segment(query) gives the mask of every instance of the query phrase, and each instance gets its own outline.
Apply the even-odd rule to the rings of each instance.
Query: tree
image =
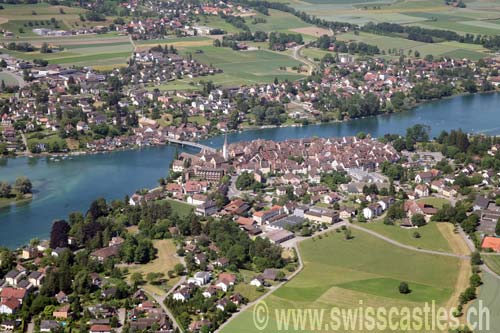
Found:
[[[40,49],[40,53],[51,53],[52,51],[52,50],[46,42],[44,42],[41,47]]]
[[[471,258],[471,264],[474,265],[480,265],[482,264],[482,260],[479,252],[476,251],[472,253]]]
[[[131,276],[131,280],[134,286],[134,288],[138,288],[136,287],[144,282],[144,281],[142,273],[138,272],[134,272]]]
[[[32,188],[32,184],[30,180],[26,177],[22,176],[23,177],[18,177],[15,182],[14,189],[18,192],[22,194],[32,193],[31,192]]]
[[[411,291],[409,287],[408,283],[404,282],[401,282],[398,289],[401,294],[409,294]]]
[[[352,235],[351,230],[348,228],[347,227],[344,231],[344,238],[347,240],[349,240],[353,238]]]
[[[426,224],[425,217],[421,214],[415,214],[411,217],[411,221],[414,226],[420,227],[425,225]]]
[[[176,275],[180,276],[184,274],[185,269],[184,265],[183,265],[179,263],[174,266],[174,270],[176,274]]]
[[[50,240],[50,248],[54,249],[58,247],[59,247],[63,248],[68,246],[68,232],[70,231],[70,227],[68,223],[64,220],[58,220],[53,223],[51,231]]]
[[[149,272],[146,276],[146,280],[151,284],[155,284],[159,281],[158,280],[164,277],[164,273],[158,272]]]
[[[473,273],[470,278],[470,285],[473,287],[479,287],[482,283],[482,281],[480,275],[477,273]]]
[[[11,185],[7,182],[0,182],[0,197],[7,198],[11,196]]]
[[[495,233],[497,236],[500,235],[500,217],[497,221],[495,229]]]
[[[246,172],[242,172],[238,177],[235,184],[237,189],[240,190],[244,190],[248,189],[253,185],[255,181],[253,175],[245,171]]]

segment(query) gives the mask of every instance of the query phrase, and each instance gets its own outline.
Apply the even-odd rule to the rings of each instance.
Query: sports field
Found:
[[[446,304],[452,294],[457,278],[459,267],[459,259],[413,252],[399,248],[360,231],[354,231],[352,240],[345,240],[343,234],[333,232],[321,239],[307,240],[300,244],[300,251],[305,265],[303,270],[289,282],[265,299],[270,315],[269,323],[263,332],[277,332],[276,310],[287,309],[331,308],[335,306],[342,309],[357,308],[362,301],[363,306],[378,306],[382,305],[413,308],[427,301],[435,300],[437,304]],[[255,332],[252,307],[226,326],[221,332]],[[412,292],[405,295],[398,293],[399,281],[407,281]],[[301,331],[310,331],[311,326]],[[327,331],[321,325],[321,332]],[[351,331],[364,331],[357,328]]]

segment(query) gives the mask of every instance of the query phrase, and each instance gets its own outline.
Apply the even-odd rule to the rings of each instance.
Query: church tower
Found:
[[[224,145],[223,143],[222,154],[224,159],[226,162],[229,158],[228,147],[227,138],[227,134],[225,134]]]

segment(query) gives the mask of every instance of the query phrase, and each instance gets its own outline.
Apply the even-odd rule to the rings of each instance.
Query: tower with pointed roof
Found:
[[[224,159],[226,162],[229,158],[228,151],[227,134],[225,134],[224,145],[223,143],[222,154]]]

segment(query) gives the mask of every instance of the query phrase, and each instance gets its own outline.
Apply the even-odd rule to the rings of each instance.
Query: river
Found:
[[[0,180],[14,181],[16,177],[24,175],[32,180],[35,191],[33,199],[29,204],[11,206],[0,210],[0,245],[12,248],[25,244],[34,237],[48,237],[52,220],[66,217],[72,211],[87,209],[91,201],[99,197],[110,199],[121,199],[139,189],[156,185],[159,178],[167,175],[169,165],[175,153],[176,146],[156,146],[142,149],[99,154],[77,156],[57,162],[44,157],[38,158],[30,158],[0,159]],[[491,94],[460,96],[422,105],[409,112],[353,120],[348,122],[317,125],[250,130],[228,135],[228,142],[247,141],[259,138],[273,140],[284,140],[290,138],[348,136],[363,131],[375,137],[390,133],[404,134],[407,128],[415,124],[425,124],[431,126],[431,136],[437,135],[443,130],[460,129],[473,133],[500,134],[500,94]],[[222,147],[224,138],[220,136],[206,140],[202,143],[215,147]],[[184,149],[195,153],[196,149]]]

